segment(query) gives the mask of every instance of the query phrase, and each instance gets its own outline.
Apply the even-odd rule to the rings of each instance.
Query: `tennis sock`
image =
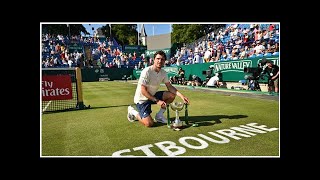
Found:
[[[160,108],[159,112],[158,113],[159,115],[160,113],[160,115],[164,113],[166,109]]]
[[[131,114],[135,116],[135,118],[138,114],[138,112],[137,111],[133,109],[132,111],[131,109]]]

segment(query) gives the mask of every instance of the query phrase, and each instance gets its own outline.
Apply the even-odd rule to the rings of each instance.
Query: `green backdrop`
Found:
[[[244,70],[245,67],[258,67],[258,65],[262,58],[255,58],[251,59],[233,60],[206,63],[187,65],[168,67],[164,67],[163,69],[167,72],[169,77],[177,75],[178,71],[178,68],[181,67],[185,70],[185,76],[187,79],[193,75],[197,75],[198,76],[203,80],[205,80],[206,76],[205,71],[206,71],[210,70],[209,66],[213,65],[212,73],[222,73],[222,81],[229,82],[238,82],[239,80],[243,80],[245,75]],[[273,56],[266,59],[271,60],[272,60],[274,64],[278,65],[279,67],[279,56]],[[135,70],[133,71],[133,75],[137,80],[140,76],[142,70]]]

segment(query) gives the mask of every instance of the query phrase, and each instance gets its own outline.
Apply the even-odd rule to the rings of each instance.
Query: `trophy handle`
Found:
[[[187,125],[189,124],[188,119],[188,105],[189,104],[185,103],[185,115],[184,120]]]
[[[167,104],[167,110],[166,108],[167,112],[167,127],[170,128],[171,128],[171,127],[170,123],[171,125],[170,119],[169,106],[169,104]]]

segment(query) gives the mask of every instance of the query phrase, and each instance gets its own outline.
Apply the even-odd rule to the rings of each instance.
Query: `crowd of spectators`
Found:
[[[165,62],[165,66],[175,66],[213,62],[239,60],[249,58],[279,56],[279,24],[227,24],[224,28],[218,29],[211,32],[204,37],[199,39],[193,43],[184,46],[174,52],[172,57]],[[91,37],[75,36],[67,37],[59,35],[42,34],[42,67],[88,67],[127,68],[142,69],[151,65],[153,61],[152,57],[145,57],[145,54],[129,53],[122,52],[122,48],[118,45],[116,41],[109,38],[102,40]],[[89,57],[84,48],[69,53],[68,46],[75,42],[81,45],[90,47]]]
[[[144,62],[141,62],[141,59],[145,59],[144,54],[138,57],[137,52],[131,53],[123,53],[121,45],[114,45],[118,43],[114,40],[112,41],[108,38],[105,40],[100,40],[100,39],[91,37],[73,36],[71,38],[60,35],[42,34],[42,68],[55,67],[86,67],[91,68],[95,67],[118,68],[123,68],[121,67],[130,68],[141,69],[148,65]],[[70,52],[70,48],[68,48],[71,44],[75,44],[79,45],[80,49],[77,49]],[[89,52],[85,53],[86,49],[83,47],[88,47]]]
[[[178,65],[176,66],[201,63],[225,61],[261,57],[279,56],[279,24],[230,24],[225,27],[220,29],[217,31],[213,31],[205,37],[201,38],[195,42],[178,49],[172,58],[166,62],[166,66]]]

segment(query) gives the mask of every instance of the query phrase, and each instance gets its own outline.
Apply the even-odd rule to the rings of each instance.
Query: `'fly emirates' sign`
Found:
[[[43,101],[58,100],[65,100],[72,99],[72,88],[71,79],[70,75],[48,75],[42,77],[42,99]]]

